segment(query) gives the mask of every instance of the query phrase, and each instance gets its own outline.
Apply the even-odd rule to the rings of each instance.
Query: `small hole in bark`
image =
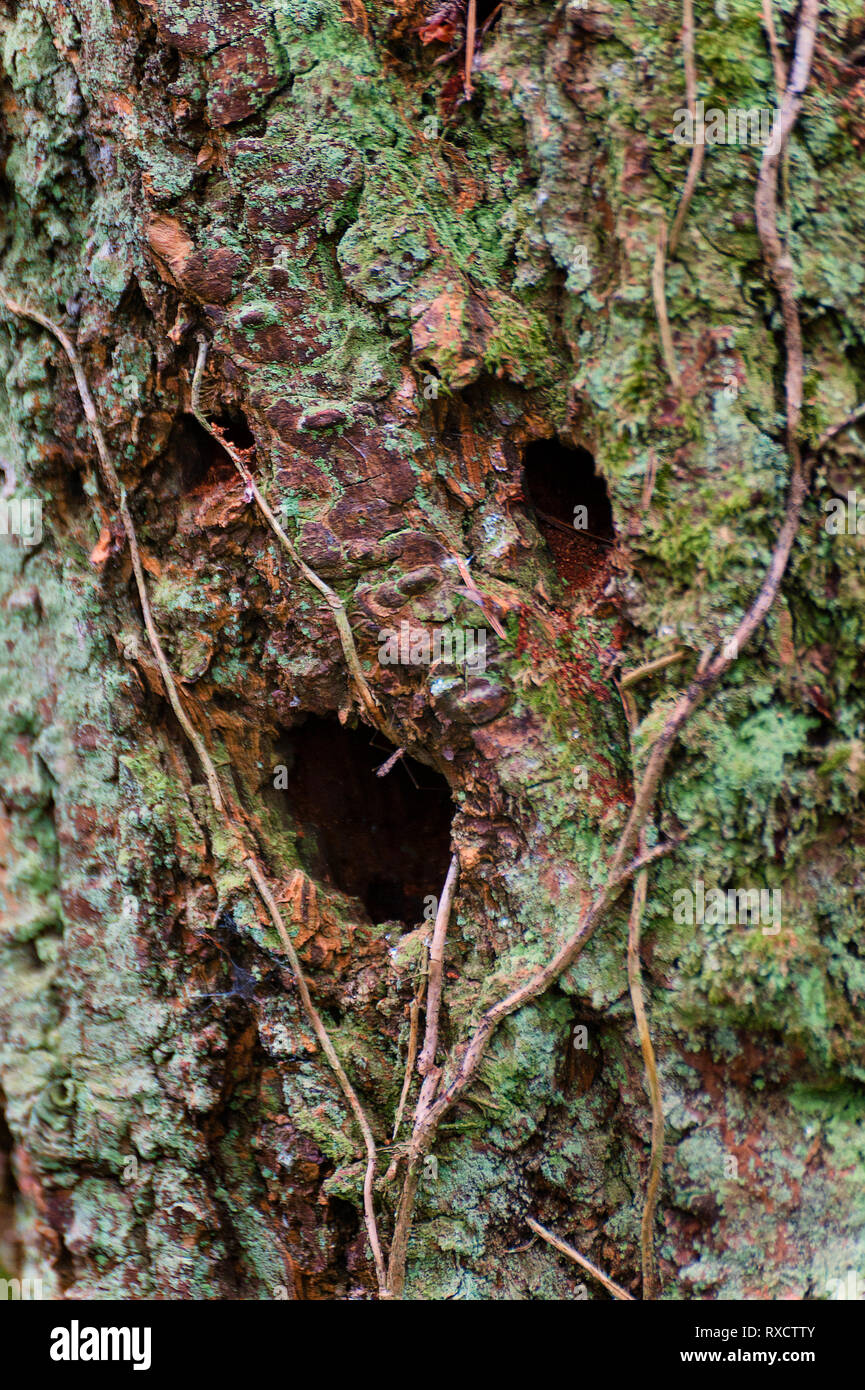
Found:
[[[236,474],[234,466],[223,448],[197,421],[188,417],[177,424],[172,432],[167,453],[169,461],[179,460],[183,492],[188,494],[200,486],[214,474],[234,478]]]
[[[532,442],[526,449],[523,464],[523,493],[538,527],[548,544],[560,576],[578,588],[586,588],[593,578],[604,576],[615,537],[611,505],[604,479],[597,473],[593,457],[587,450],[566,448],[557,438]]]
[[[72,508],[87,507],[88,499],[81,472],[78,468],[72,467],[65,472],[64,479],[65,502]]]
[[[213,419],[211,423],[220,430],[226,442],[241,450],[248,450],[255,447],[255,438],[244,415],[240,412],[222,413]]]
[[[612,541],[614,537],[612,511],[604,479],[597,474],[593,457],[586,449],[568,449],[556,439],[535,441],[527,447],[524,458],[524,485],[527,498],[539,516],[558,520],[573,530],[576,507],[585,507],[587,512],[586,530],[603,540]]]
[[[278,745],[278,761],[286,767],[284,801],[297,829],[299,850],[304,869],[312,877],[360,901],[373,921],[398,920],[410,928],[423,920],[425,896],[440,894],[449,864],[451,821],[454,809],[448,784],[439,773],[410,759],[400,759],[386,776],[379,778],[375,773],[393,750],[379,745],[367,728],[349,729],[336,721],[312,716],[285,735]]]

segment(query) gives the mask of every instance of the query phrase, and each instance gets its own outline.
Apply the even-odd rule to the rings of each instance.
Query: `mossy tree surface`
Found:
[[[287,739],[310,715],[361,727],[330,609],[287,560],[222,451],[189,414],[198,335],[210,343],[203,408],[249,456],[257,482],[306,562],[341,595],[371,689],[415,756],[450,784],[461,879],[448,941],[441,1054],[456,1050],[484,1009],[553,953],[600,882],[631,802],[633,767],[615,673],[683,648],[682,660],[636,686],[639,759],[707,647],[723,644],[759,587],[785,507],[784,336],[753,222],[759,147],[712,145],[665,288],[683,389],[674,396],[662,361],[650,280],[659,227],[674,214],[691,150],[672,139],[684,92],[679,4],[508,1],[484,37],[467,103],[457,69],[417,36],[432,7],[326,0],[2,0],[0,286],[72,332],[131,505],[157,624],[188,708],[260,848],[320,1008],[382,1146],[376,1202],[386,1241],[400,1184],[386,1177],[420,965],[419,939],[315,874],[298,809],[273,784]],[[230,849],[147,647],[125,547],[67,364],[51,336],[9,315],[0,322],[0,456],[19,494],[42,498],[45,535],[36,548],[0,536],[0,1095],[6,1168],[2,1265],[39,1277],[52,1297],[341,1298],[376,1296],[361,1208],[363,1150],[352,1117],[304,1017],[282,948]],[[865,697],[862,537],[827,532],[824,504],[865,484],[855,431],[816,454],[816,439],[865,398],[865,76],[861,6],[832,0],[823,7],[811,84],[792,140],[782,230],[794,264],[805,340],[805,432],[813,460],[812,490],[779,602],[714,696],[691,720],[662,789],[650,838],[688,832],[684,845],[652,872],[643,930],[646,991],[664,1098],[668,1140],[656,1235],[664,1297],[825,1297],[828,1279],[865,1267],[865,962],[861,934]],[[420,1189],[408,1260],[408,1298],[583,1297],[581,1272],[527,1235],[526,1214],[553,1228],[639,1296],[639,1228],[651,1125],[626,976],[627,901],[623,899],[559,986],[503,1024],[472,1087],[444,1124]],[[520,491],[525,449],[551,438],[591,453],[608,490],[616,539],[570,569]],[[698,91],[707,108],[773,108],[776,88],[758,0],[696,4]],[[379,663],[379,632],[402,625],[487,628],[487,671]],[[698,881],[722,888],[781,890],[781,928],[675,920],[674,894]],[[788,63],[796,5],[780,0],[775,17]]]

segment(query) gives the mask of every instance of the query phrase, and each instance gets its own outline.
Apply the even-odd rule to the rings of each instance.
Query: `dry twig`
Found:
[[[692,120],[693,144],[685,184],[668,238],[666,222],[662,224],[658,236],[652,274],[653,299],[658,320],[664,362],[674,390],[679,391],[681,383],[666,303],[665,276],[667,256],[673,257],[677,250],[679,239],[701,171],[705,155],[705,144],[700,131],[699,137],[696,129],[697,85],[693,0],[683,0],[682,45],[686,87],[686,101]]]
[[[476,27],[477,5],[477,0],[468,0],[468,8],[466,26],[464,79],[464,90],[466,99],[470,98],[473,91],[471,73],[474,55]]]
[[[786,67],[780,50],[774,21],[773,0],[762,0],[763,21],[771,53],[778,106],[782,105],[787,83]],[[783,156],[781,174],[784,206],[790,214],[790,168],[789,149],[785,148]]]
[[[577,1264],[596,1279],[618,1300],[634,1301],[633,1296],[605,1274],[594,1264],[569,1244],[552,1233],[531,1217],[526,1217],[526,1223],[536,1234]]]
[[[410,1005],[409,1036],[403,1084],[394,1123],[392,1140],[396,1142],[413,1076],[417,1053],[419,1030],[419,1016],[427,982],[425,974]]]
[[[568,535],[572,538],[587,537],[609,547],[615,547],[616,541],[600,536],[585,529],[563,522],[558,518],[537,508],[534,508],[535,515],[546,523]]]
[[[624,690],[653,674],[654,674],[681,660],[687,653],[685,649],[678,649],[671,653],[644,664],[630,671],[622,673],[619,683],[620,687]]]
[[[828,443],[840,433],[855,425],[865,417],[865,404],[861,404],[842,420],[824,432],[817,442],[816,451],[820,451]]]
[[[678,393],[681,383],[666,303],[665,286],[665,273],[667,238],[666,223],[662,223],[659,229],[652,273],[652,288],[654,304],[659,327],[664,364],[674,390]]]
[[[662,1168],[665,1133],[662,1099],[655,1055],[645,1006],[640,953],[641,927],[647,892],[648,872],[644,867],[635,878],[628,930],[627,966],[629,989],[644,1065],[651,1107],[652,1125],[649,1173],[641,1223],[641,1259],[643,1300],[655,1299],[658,1290],[657,1263],[655,1259],[653,1233],[655,1212]],[[621,681],[620,692],[628,725],[632,756],[636,777],[636,766],[634,742],[639,720],[635,699]],[[646,853],[646,827],[642,826],[638,841],[640,852]]]
[[[686,101],[694,123],[695,142],[693,146],[685,185],[669,236],[669,256],[675,256],[679,239],[701,171],[705,155],[705,142],[696,136],[697,84],[693,0],[683,0],[682,44],[686,86]]]
[[[455,893],[459,869],[459,857],[455,853],[451,859],[436,915],[429,955],[429,971],[426,1016],[426,1028],[424,1044],[418,1063],[418,1072],[426,1078],[434,1067],[437,1047],[442,993],[444,946],[453,898]]]

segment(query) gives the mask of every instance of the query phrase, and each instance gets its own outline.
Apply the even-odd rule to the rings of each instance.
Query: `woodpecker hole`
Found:
[[[278,761],[287,768],[284,796],[295,825],[302,864],[309,876],[360,901],[373,922],[399,921],[408,929],[424,918],[424,898],[439,895],[449,866],[451,822],[454,809],[448,784],[439,773],[413,760],[401,757],[383,778],[375,773],[393,752],[366,728],[350,729],[333,720],[312,716],[279,740]]]
[[[539,529],[549,547],[559,576],[573,588],[584,589],[603,578],[606,583],[609,556],[615,541],[612,511],[605,481],[597,472],[592,455],[584,448],[570,449],[554,438],[532,442],[525,451],[523,466],[523,494]]]

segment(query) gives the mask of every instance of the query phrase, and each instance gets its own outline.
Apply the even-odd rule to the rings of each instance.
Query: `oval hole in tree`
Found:
[[[560,577],[575,588],[588,588],[594,579],[606,581],[608,558],[615,540],[612,511],[605,481],[597,471],[592,455],[583,448],[568,448],[555,438],[533,441],[525,450],[522,477],[523,494],[539,530],[547,542]]]
[[[383,778],[375,773],[394,751],[366,727],[348,728],[334,719],[311,716],[289,732],[277,744],[277,760],[286,767],[286,787],[275,795],[285,797],[284,808],[294,821],[303,868],[313,878],[359,900],[373,922],[396,920],[411,928],[422,921],[425,896],[440,895],[450,861],[451,822],[454,808],[448,783],[438,772],[409,758],[400,758]]]

